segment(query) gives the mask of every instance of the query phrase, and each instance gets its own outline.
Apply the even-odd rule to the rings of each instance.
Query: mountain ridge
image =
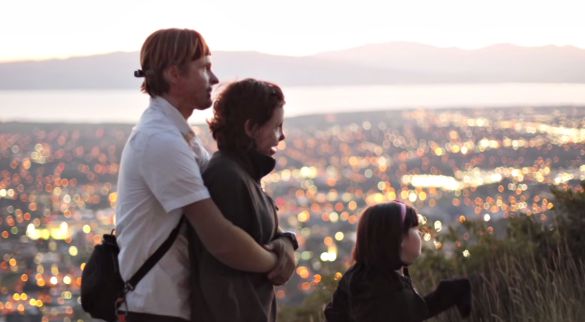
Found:
[[[213,69],[222,81],[253,77],[272,81],[285,86],[381,85],[387,84],[460,83],[529,82],[572,83],[585,83],[585,49],[572,46],[557,46],[523,47],[510,44],[499,44],[477,49],[462,49],[454,47],[440,47],[408,42],[395,42],[366,45],[343,50],[332,51],[306,56],[287,56],[261,53],[254,51],[213,51]],[[0,64],[0,90],[37,89],[117,89],[136,88],[142,81],[132,76],[134,70],[139,68],[139,52],[114,52],[108,54],[36,61],[5,62]]]

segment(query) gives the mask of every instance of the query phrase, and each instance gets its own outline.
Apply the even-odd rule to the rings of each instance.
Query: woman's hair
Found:
[[[210,51],[204,39],[197,31],[188,29],[162,29],[151,34],[145,41],[142,47],[140,55],[141,71],[138,77],[146,77],[141,86],[141,90],[152,97],[162,95],[168,92],[169,88],[168,82],[164,79],[163,72],[168,66],[177,66],[181,72],[186,72],[189,63],[202,57],[210,55]]]
[[[368,269],[388,271],[398,269],[404,265],[400,257],[401,244],[403,238],[408,232],[410,228],[418,226],[418,216],[415,209],[399,201],[395,201],[369,207],[363,213],[358,224],[356,245],[355,246],[353,256],[356,263],[363,265]],[[404,216],[401,215],[404,208]]]
[[[214,139],[217,140],[218,150],[225,150],[243,152],[248,151],[254,148],[254,141],[245,133],[245,122],[250,119],[251,125],[261,126],[270,120],[273,115],[275,109],[283,107],[285,102],[282,90],[276,85],[269,82],[252,79],[245,79],[228,84],[214,102],[213,108],[214,116],[208,123]]]

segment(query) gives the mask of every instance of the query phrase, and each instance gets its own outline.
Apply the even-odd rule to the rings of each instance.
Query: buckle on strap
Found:
[[[123,290],[123,293],[124,295],[131,291],[133,291],[135,289],[134,286],[132,286],[129,282],[125,282]]]

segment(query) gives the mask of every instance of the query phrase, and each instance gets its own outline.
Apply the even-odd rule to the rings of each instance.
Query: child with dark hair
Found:
[[[422,321],[436,315],[453,306],[457,306],[462,317],[468,317],[471,309],[471,292],[469,279],[442,280],[435,291],[422,298],[412,285],[407,266],[413,263],[421,253],[421,240],[418,228],[418,216],[415,209],[398,201],[368,207],[361,216],[358,226],[356,243],[353,256],[355,263],[342,277],[331,301],[325,308],[325,317],[328,322],[370,322],[385,321],[408,322]]]

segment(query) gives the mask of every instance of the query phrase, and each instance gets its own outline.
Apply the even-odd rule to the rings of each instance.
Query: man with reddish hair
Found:
[[[195,135],[186,121],[195,110],[204,110],[211,106],[211,89],[219,81],[211,69],[210,51],[202,36],[194,30],[182,29],[165,29],[154,32],[144,42],[140,55],[141,69],[135,72],[135,76],[145,78],[141,90],[150,95],[150,103],[130,135],[122,154],[118,182],[118,200],[116,210],[116,229],[120,252],[118,257],[122,278],[127,281],[168,237],[173,229],[179,225],[181,217],[185,217],[209,252],[221,262],[238,270],[267,273],[277,283],[288,279],[294,270],[294,255],[292,243],[286,238],[279,238],[270,244],[272,252],[255,242],[253,238],[225,218],[211,199],[200,173],[207,165],[209,155]],[[126,296],[126,304],[120,309],[127,310],[127,321],[188,321],[198,313],[190,311],[189,276],[190,272],[188,247],[184,225],[179,235],[167,252]]]

